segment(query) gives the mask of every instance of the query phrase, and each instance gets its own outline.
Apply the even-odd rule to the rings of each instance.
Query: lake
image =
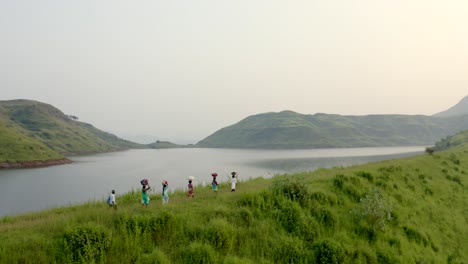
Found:
[[[41,168],[29,169],[0,170],[0,216],[13,215],[55,207],[75,204],[93,200],[100,200],[104,201],[112,189],[116,189],[117,195],[133,190],[140,189],[140,180],[147,177],[154,189],[154,193],[159,193],[161,188],[160,182],[166,179],[169,183],[170,190],[186,188],[188,176],[195,176],[195,186],[210,183],[212,178],[211,173],[217,171],[219,182],[227,181],[231,171],[239,172],[239,180],[260,177],[268,178],[278,174],[306,171],[337,166],[347,166],[366,163],[374,161],[404,157],[423,153],[425,147],[415,146],[409,147],[350,148],[344,149],[271,150],[221,149],[199,149],[195,148],[179,149],[133,150],[93,155],[71,157],[74,163],[64,165]]]

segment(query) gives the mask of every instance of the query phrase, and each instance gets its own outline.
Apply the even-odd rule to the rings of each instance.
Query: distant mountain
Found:
[[[156,136],[144,134],[139,134],[119,133],[113,133],[126,140],[127,140],[141,144],[149,144],[154,142],[159,139],[161,138]]]
[[[173,143],[172,143],[168,141],[162,141],[158,140],[155,142],[147,145],[148,148],[156,149],[173,148],[182,148],[193,147],[193,145],[180,145]]]
[[[229,148],[270,148],[275,149],[298,148],[334,148],[357,147],[392,146],[411,145],[432,145],[436,141],[442,138],[468,128],[468,116],[442,118],[417,115],[413,116],[407,115],[379,115],[357,116],[346,116],[326,114],[305,115],[289,111],[285,111],[277,113],[267,113],[251,116],[233,125],[221,129],[196,144],[197,147]]]
[[[439,117],[458,116],[464,115],[468,115],[468,96],[465,96],[459,103],[445,111],[440,112],[434,115],[434,116]]]
[[[68,154],[90,153],[114,151],[132,148],[144,148],[146,146],[121,139],[114,135],[100,130],[91,125],[77,120],[78,118],[74,116],[68,116],[53,106],[40,102],[28,100],[12,100],[8,101],[0,101],[0,162],[10,161],[8,162],[39,160],[59,159]]]

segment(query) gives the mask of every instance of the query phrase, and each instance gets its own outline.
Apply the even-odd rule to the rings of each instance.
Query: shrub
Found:
[[[359,206],[352,210],[351,213],[359,220],[363,220],[367,222],[374,230],[384,230],[387,222],[393,219],[391,215],[393,206],[392,204],[382,197],[382,195],[379,191],[374,189],[371,193],[360,199]]]
[[[435,151],[433,147],[426,147],[425,152],[429,154],[430,155],[432,155],[434,152]]]
[[[307,217],[302,223],[299,228],[298,233],[296,236],[301,238],[304,242],[308,243],[312,243],[319,237],[320,233],[320,227],[318,223],[313,218],[309,217]]]
[[[203,264],[217,263],[215,250],[209,245],[197,242],[193,242],[187,247],[179,251],[178,257],[182,263],[205,263]]]
[[[329,240],[323,240],[317,242],[313,244],[314,258],[316,263],[322,263],[333,264],[342,263],[344,259],[344,255],[343,250],[341,246]]]
[[[290,178],[286,178],[282,177],[275,180],[274,181],[272,186],[272,190],[275,195],[281,195],[293,201],[297,201],[300,205],[304,207],[308,205],[308,203],[310,196],[309,192],[306,185],[302,179]]]
[[[354,230],[354,233],[358,235],[360,237],[368,241],[368,242],[372,242],[376,241],[377,237],[377,231],[374,229],[370,227],[361,225],[357,225]]]
[[[304,246],[303,242],[299,239],[295,237],[285,236],[280,236],[275,242],[272,246],[274,247],[273,253],[273,257],[274,263],[308,263],[307,258],[308,253]]]
[[[336,204],[337,203],[335,198],[329,196],[324,193],[319,191],[320,192],[314,192],[310,195],[310,199],[317,202],[322,205],[328,205],[332,206]]]
[[[416,230],[406,226],[403,227],[403,228],[406,235],[409,241],[414,241],[419,244],[424,244],[424,246],[427,246],[428,244],[428,240],[420,233]]]
[[[345,179],[344,175],[340,174],[336,175],[333,181],[333,186],[338,189],[341,190],[343,189]]]
[[[299,205],[298,204],[291,201],[285,201],[284,204],[278,213],[278,220],[279,222],[287,232],[292,233],[298,231],[302,222],[302,211]]]
[[[366,179],[370,182],[374,181],[373,180],[373,175],[372,177],[371,173],[363,171],[357,171],[359,172],[355,172],[355,175]]]
[[[152,238],[156,242],[167,240],[169,239],[177,233],[177,227],[179,226],[179,222],[176,216],[172,212],[163,210],[161,213],[155,216],[148,218],[147,226],[146,230],[151,233]]]
[[[350,263],[359,263],[376,264],[380,262],[377,262],[377,257],[376,257],[374,252],[371,250],[364,248],[365,249],[361,249],[355,250],[353,254],[352,255],[352,262]]]
[[[315,209],[311,211],[312,216],[317,219],[317,220],[320,224],[328,229],[329,229],[333,230],[335,227],[337,223],[337,219],[335,215],[330,211],[324,208],[318,208],[320,209]]]
[[[207,226],[204,232],[204,236],[205,240],[209,243],[216,249],[226,253],[232,250],[235,240],[235,235],[236,233],[234,227],[225,220],[223,219],[215,219],[210,221]]]
[[[229,255],[225,257],[223,262],[221,263],[226,264],[253,264],[256,263],[252,261],[247,259],[243,259],[236,256]]]
[[[449,157],[449,160],[453,162],[454,164],[459,165],[460,165],[460,161],[455,154],[452,153]]]
[[[463,186],[462,184],[461,177],[459,176],[452,176],[446,175],[446,178],[449,180],[459,184],[459,185]]]
[[[64,251],[68,259],[74,262],[84,263],[105,262],[105,253],[110,244],[110,236],[107,230],[101,226],[89,224],[67,229],[62,236],[63,241]]]
[[[234,219],[236,224],[242,226],[247,227],[251,226],[254,220],[254,217],[250,209],[246,208],[242,208],[236,212]]]
[[[149,254],[142,254],[139,259],[136,263],[139,264],[170,264],[171,262],[169,258],[161,251],[157,250],[153,250],[153,252]]]

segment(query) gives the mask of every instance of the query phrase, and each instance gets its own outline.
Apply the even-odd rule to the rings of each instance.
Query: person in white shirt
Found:
[[[115,194],[115,190],[112,190],[112,191],[108,199],[108,203],[110,207],[114,207],[114,209],[117,209]]]
[[[230,173],[232,174],[231,185],[231,192],[234,192],[236,188],[237,179],[236,176],[237,173],[235,172]]]

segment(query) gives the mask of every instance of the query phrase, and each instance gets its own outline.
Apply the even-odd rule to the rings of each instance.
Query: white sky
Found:
[[[110,0],[48,1],[0,0],[0,100],[24,98],[52,104],[67,114],[71,114],[103,130],[118,134],[149,134],[175,142],[191,140],[195,143],[219,129],[237,122],[250,115],[273,111],[290,110],[305,114],[328,113],[347,115],[386,114],[419,114],[430,115],[448,109],[468,94],[468,0],[428,0],[296,0],[292,1],[256,0],[170,0],[126,1]]]

